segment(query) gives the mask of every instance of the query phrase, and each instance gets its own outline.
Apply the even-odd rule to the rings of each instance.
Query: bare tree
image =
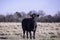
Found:
[[[60,11],[58,11],[54,16],[54,21],[56,22],[60,22]]]
[[[0,22],[4,22],[5,20],[5,16],[4,15],[0,15]]]
[[[39,10],[38,13],[40,16],[45,16],[46,13],[42,10]]]

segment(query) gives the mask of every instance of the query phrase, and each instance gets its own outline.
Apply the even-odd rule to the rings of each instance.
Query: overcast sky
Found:
[[[58,11],[60,11],[60,0],[0,0],[0,14],[3,14],[4,12],[4,15],[9,13],[13,13],[17,11],[19,12],[23,11],[27,13],[31,10],[37,10],[35,11],[42,10],[47,14],[51,14],[52,15],[56,13]]]

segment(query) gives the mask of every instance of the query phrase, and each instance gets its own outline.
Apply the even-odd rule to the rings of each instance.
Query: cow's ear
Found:
[[[36,16],[39,17],[39,15]]]

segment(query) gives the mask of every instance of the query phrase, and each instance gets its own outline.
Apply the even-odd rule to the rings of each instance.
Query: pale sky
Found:
[[[60,11],[60,0],[0,0],[0,14],[4,14],[5,15],[9,13],[13,13],[17,11],[19,12],[23,11],[27,13],[32,10],[37,10],[35,11],[42,10],[47,14],[49,14],[53,15],[58,11]]]

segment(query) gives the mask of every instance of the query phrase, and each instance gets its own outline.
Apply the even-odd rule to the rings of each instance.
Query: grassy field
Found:
[[[60,23],[37,23],[38,27],[37,25],[36,38],[37,39],[31,39],[34,40],[60,40]],[[32,40],[30,39],[26,39],[28,38],[23,39],[22,36],[22,32],[21,23],[12,23],[14,22],[8,23],[10,22],[6,23],[2,22],[0,24],[0,40]]]

